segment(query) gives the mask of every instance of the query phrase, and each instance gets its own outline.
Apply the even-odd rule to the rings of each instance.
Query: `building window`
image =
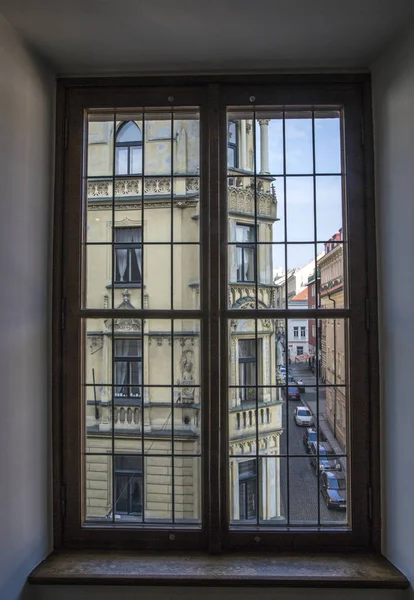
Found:
[[[115,476],[115,518],[125,515],[141,516],[142,512],[142,457],[120,456],[115,456],[114,472]]]
[[[129,121],[122,124],[118,130],[116,138],[115,157],[115,171],[116,175],[138,175],[142,173],[142,134],[140,129],[133,121]]]
[[[247,521],[256,519],[257,503],[257,475],[256,460],[250,460],[239,463],[239,496],[240,516],[240,520]]]
[[[303,355],[304,351],[303,346],[297,346],[297,356],[299,356]]]
[[[142,374],[142,358],[141,339],[122,338],[114,340],[114,347],[115,355],[114,359],[115,375],[115,397],[141,398]]]
[[[140,228],[123,228],[115,228],[115,244],[114,248],[115,256],[115,283],[141,283],[142,279],[142,255],[141,232]]]
[[[255,239],[254,226],[248,225],[236,224],[237,272],[237,281],[242,282],[253,282],[255,279],[255,259],[256,255],[255,246]]]
[[[300,328],[301,338],[306,338],[306,328],[305,326],[301,326]]]
[[[228,124],[228,144],[227,148],[228,164],[228,168],[238,168],[238,125],[237,121],[230,120]]]
[[[293,332],[294,338],[299,338],[299,328],[298,326],[294,326],[293,328]]]
[[[254,400],[256,396],[256,343],[254,339],[243,339],[238,341],[239,352],[238,350],[239,360],[239,376],[240,396],[242,401]]]

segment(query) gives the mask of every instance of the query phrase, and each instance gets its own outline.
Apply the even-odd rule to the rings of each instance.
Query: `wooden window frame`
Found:
[[[373,175],[373,147],[370,79],[368,75],[345,75],[101,78],[60,80],[58,85],[54,230],[53,306],[53,402],[54,544],[56,548],[93,548],[198,549],[216,553],[231,549],[256,550],[294,549],[315,551],[380,550],[379,395],[379,385]],[[227,356],[227,321],[232,312],[227,309],[226,234],[227,207],[225,202],[227,162],[226,107],[251,106],[252,98],[259,107],[276,106],[345,107],[345,119],[348,202],[348,267],[352,281],[349,290],[349,310],[329,310],[330,318],[352,317],[350,344],[351,367],[350,396],[357,399],[350,402],[351,431],[352,509],[352,531],[294,531],[280,529],[276,531],[254,526],[235,530],[228,526],[227,467],[227,448],[227,379],[218,353],[209,353],[209,348],[221,347],[221,354]],[[195,531],[171,527],[152,529],[83,527],[80,521],[81,491],[80,487],[82,418],[79,398],[70,394],[70,381],[79,381],[80,357],[72,349],[79,351],[79,315],[87,317],[87,310],[79,310],[81,261],[68,256],[70,247],[80,248],[82,213],[82,141],[85,109],[142,106],[166,106],[171,96],[176,106],[199,105],[201,118],[201,193],[202,197],[200,237],[203,249],[201,269],[203,280],[201,319],[208,315],[202,330],[203,372],[203,450],[205,465],[203,476],[203,529]],[[238,311],[239,318],[257,318],[267,313],[275,318],[289,318],[288,309]],[[305,311],[294,310],[294,315],[299,319]],[[328,317],[319,309],[318,318]],[[306,309],[306,319],[314,314]]]

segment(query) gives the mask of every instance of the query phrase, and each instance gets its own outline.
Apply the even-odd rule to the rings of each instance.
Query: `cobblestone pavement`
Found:
[[[284,432],[281,442],[281,453],[285,454],[288,450],[289,455],[300,455],[296,458],[281,459],[281,495],[283,516],[287,517],[287,491],[289,487],[289,517],[292,524],[302,523],[306,525],[318,524],[318,510],[320,510],[320,520],[322,524],[345,522],[346,518],[345,512],[328,509],[318,489],[318,478],[313,469],[303,443],[303,436],[306,428],[297,426],[293,417],[294,410],[300,403],[291,399],[283,404],[283,422]],[[302,376],[305,385],[309,383],[315,385],[315,378],[309,370],[309,378],[305,376],[306,365],[291,365],[291,374],[298,377]],[[307,404],[312,409],[311,404],[316,405],[316,390],[310,386],[302,396],[303,404]],[[323,390],[320,391],[319,411],[324,410]],[[287,448],[287,440],[289,440],[289,448]],[[289,461],[289,474],[287,463]]]

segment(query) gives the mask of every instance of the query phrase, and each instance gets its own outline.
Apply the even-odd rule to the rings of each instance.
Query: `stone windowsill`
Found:
[[[238,554],[211,556],[200,553],[155,553],[80,551],[55,551],[29,575],[29,582],[33,584],[121,585],[224,586],[341,588],[358,588],[403,589],[408,587],[409,583],[405,576],[382,556],[374,554],[280,554],[242,555]]]

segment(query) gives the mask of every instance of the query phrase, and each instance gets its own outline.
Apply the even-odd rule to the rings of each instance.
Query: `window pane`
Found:
[[[123,175],[128,174],[128,156],[129,152],[127,147],[115,147],[115,171],[117,175]]]
[[[343,183],[341,177],[330,176],[324,177],[316,177],[316,201],[317,235],[318,241],[327,242],[335,233],[343,231],[343,194],[342,187]]]
[[[309,177],[289,177],[286,182],[286,197],[287,205],[286,209],[287,215],[287,238],[289,242],[296,242],[300,241],[311,242],[315,239],[314,220],[314,201],[313,178]]]
[[[171,147],[172,125],[172,113],[147,113],[145,123],[145,132],[144,151],[145,161],[144,172],[146,176],[151,175],[171,175]]]
[[[149,244],[144,244],[143,273],[143,282],[145,289],[145,295],[147,299],[148,307],[152,309],[171,309],[171,249],[170,245],[164,244],[153,245]]]
[[[109,140],[113,139],[114,125],[114,115],[109,113],[107,114],[89,113],[88,119],[87,156],[87,174],[89,178],[100,179],[109,177],[113,175],[113,154]]]
[[[85,244],[86,258],[86,270],[84,283],[85,287],[84,292],[85,296],[84,303],[84,308],[112,308],[112,288],[113,266],[111,255],[111,245]]]
[[[134,147],[133,145],[130,149],[130,158],[129,173],[133,175],[142,174],[142,146]]]
[[[174,142],[173,148],[174,174],[184,174],[199,175],[200,171],[200,130],[199,115],[198,111],[183,111],[182,113],[178,112],[174,114]]]
[[[190,176],[192,177],[175,177],[173,182],[174,190],[173,232],[173,238],[174,242],[193,242],[197,243],[199,240],[200,214],[200,177]]]
[[[341,173],[341,139],[340,130],[341,124],[339,111],[316,111],[314,115],[315,121],[315,151],[316,173]]]
[[[173,305],[174,309],[187,309],[196,310],[200,308],[200,248],[198,244],[174,244],[173,249]]]
[[[283,112],[262,112],[256,113],[256,173],[269,173],[273,175],[282,175],[284,170],[283,161]]]
[[[304,112],[289,112],[285,113],[286,158],[286,174],[305,174],[313,172],[312,128],[312,112],[302,111]]]

